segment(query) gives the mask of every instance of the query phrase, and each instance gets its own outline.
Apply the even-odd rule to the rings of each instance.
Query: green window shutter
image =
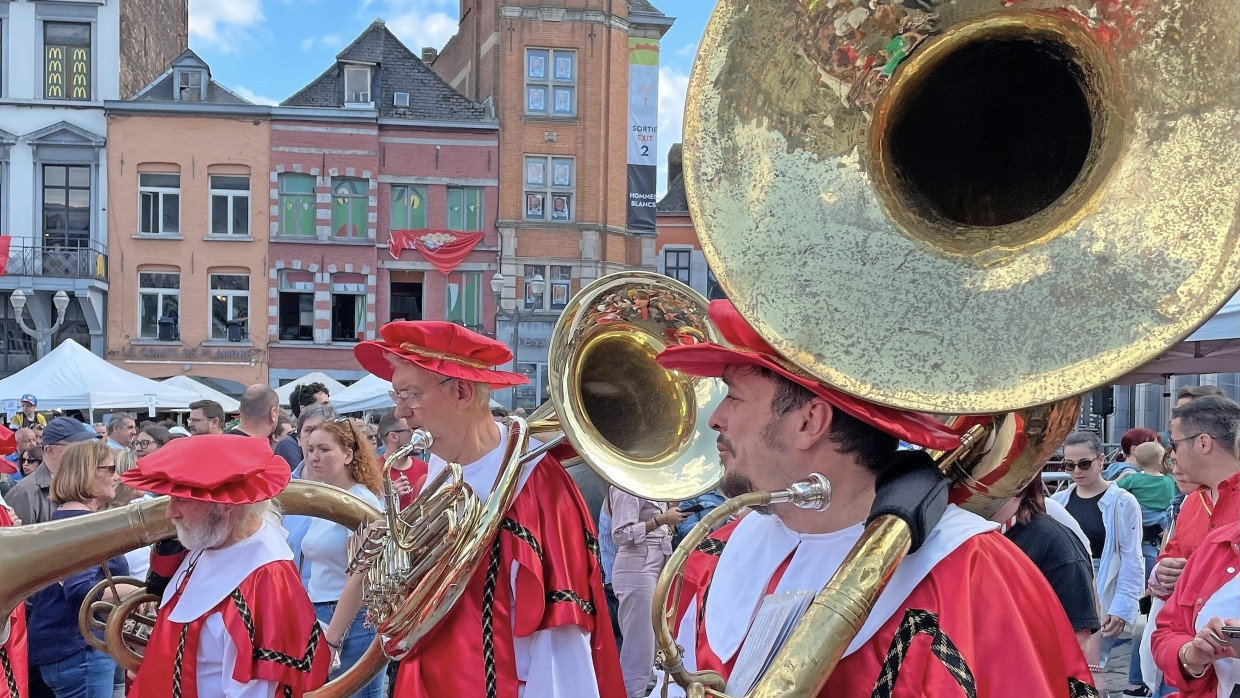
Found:
[[[444,319],[448,322],[460,322],[462,318],[463,298],[463,273],[454,273],[446,276],[445,281],[445,312]]]
[[[459,188],[447,188],[447,228],[450,230],[465,230],[465,210],[464,191]]]
[[[465,225],[463,229],[469,231],[482,231],[483,205],[482,188],[469,188],[465,190]]]
[[[464,280],[462,322],[467,327],[481,326],[481,274],[477,272],[466,272],[462,274]]]

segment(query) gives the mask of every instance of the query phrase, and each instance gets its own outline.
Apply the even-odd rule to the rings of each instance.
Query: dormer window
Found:
[[[345,106],[351,106],[368,107],[372,106],[371,91],[371,70],[370,66],[352,65],[344,66]]]
[[[174,71],[174,99],[178,101],[196,102],[205,101],[205,71],[192,69]]]

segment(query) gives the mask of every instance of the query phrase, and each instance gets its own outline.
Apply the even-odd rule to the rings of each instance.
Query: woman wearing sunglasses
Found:
[[[21,469],[22,477],[30,476],[43,463],[43,451],[41,447],[37,446],[31,446],[20,454],[18,458],[18,464]]]
[[[36,592],[28,601],[28,662],[39,669],[43,680],[57,698],[110,698],[113,694],[116,664],[108,655],[90,647],[78,632],[78,610],[88,591],[105,577],[102,567],[98,566],[74,574]],[[50,483],[49,499],[58,506],[52,516],[53,521],[92,514],[115,496],[118,480],[112,452],[104,443],[92,439],[75,443],[66,448],[60,459],[60,466]],[[114,575],[128,575],[128,567],[122,555],[107,560],[108,571]],[[116,595],[126,595],[136,587],[117,584]]]
[[[1144,590],[1143,557],[1141,548],[1142,522],[1140,506],[1135,497],[1102,477],[1104,463],[1103,446],[1099,436],[1086,432],[1077,432],[1068,436],[1063,446],[1064,468],[1072,478],[1072,484],[1053,495],[1053,499],[1063,505],[1078,523],[1087,537],[1095,574],[1095,589],[1102,611],[1101,630],[1102,634],[1101,661],[1104,666],[1110,651],[1122,633],[1136,621],[1138,614],[1138,600]]]

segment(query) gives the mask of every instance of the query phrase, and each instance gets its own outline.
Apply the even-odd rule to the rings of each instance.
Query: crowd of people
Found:
[[[685,502],[657,502],[609,486],[589,468],[562,464],[562,448],[523,462],[498,532],[450,611],[352,695],[642,698],[650,694],[684,695],[657,667],[651,615],[656,579],[685,534],[728,495],[781,488],[819,472],[831,481],[832,503],[823,512],[781,504],[736,513],[689,553],[672,625],[687,671],[713,669],[741,694],[753,681],[760,639],[795,600],[816,593],[833,576],[875,512],[894,513],[910,523],[912,546],[826,681],[822,695],[1097,696],[1105,663],[1120,650],[1131,657],[1126,695],[1230,696],[1240,683],[1240,553],[1240,406],[1208,386],[1182,390],[1165,438],[1153,430],[1131,430],[1112,459],[1096,434],[1074,432],[1062,445],[1062,467],[1072,482],[1048,498],[1039,479],[985,520],[947,503],[947,489],[926,451],[959,446],[961,434],[926,415],[873,405],[828,387],[794,368],[759,337],[725,300],[709,309],[729,346],[704,342],[665,349],[659,364],[688,374],[723,378],[729,393],[710,418],[726,474],[718,490]],[[234,420],[209,399],[192,404],[184,426],[116,412],[97,425],[38,412],[36,396],[24,395],[4,470],[0,524],[22,525],[78,518],[164,494],[178,538],[115,557],[37,590],[10,616],[0,653],[0,696],[55,698],[130,696],[300,696],[364,662],[376,635],[367,619],[362,570],[349,570],[352,531],[328,520],[281,515],[272,501],[294,477],[334,486],[382,510],[386,471],[403,507],[454,462],[478,497],[489,497],[506,465],[507,431],[490,406],[490,391],[522,384],[526,377],[497,368],[512,360],[508,347],[449,322],[394,322],[354,351],[363,368],[391,382],[395,408],[371,422],[338,415],[322,385],[298,386],[286,408],[268,385],[247,387]],[[107,578],[138,577],[161,599],[141,669],[129,675],[77,633],[77,613],[88,591]],[[383,465],[383,457],[408,444],[416,427],[435,435],[428,452]],[[104,594],[118,599],[136,587],[116,582]],[[1133,633],[1142,613],[1148,614],[1145,637]]]

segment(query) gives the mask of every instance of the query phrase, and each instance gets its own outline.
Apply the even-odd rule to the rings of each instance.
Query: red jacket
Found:
[[[1231,523],[1216,530],[1207,536],[1189,559],[1170,597],[1157,618],[1151,642],[1155,663],[1163,671],[1166,683],[1181,689],[1180,698],[1214,697],[1216,690],[1216,677],[1211,666],[1201,678],[1195,679],[1185,676],[1180,668],[1178,653],[1181,647],[1195,637],[1197,616],[1200,609],[1211,596],[1236,575],[1240,565],[1240,557],[1235,546],[1240,535],[1240,523]]]
[[[19,603],[7,620],[11,623],[9,636],[5,642],[0,645],[0,698],[25,698],[27,694],[27,640],[25,622],[24,603]],[[0,507],[0,526],[13,526],[13,521],[5,508]]]
[[[1240,471],[1219,483],[1217,501],[1211,504],[1204,487],[1186,497],[1180,511],[1173,533],[1158,558],[1188,558],[1212,531],[1236,522],[1240,517]],[[1159,594],[1163,599],[1167,595]]]

